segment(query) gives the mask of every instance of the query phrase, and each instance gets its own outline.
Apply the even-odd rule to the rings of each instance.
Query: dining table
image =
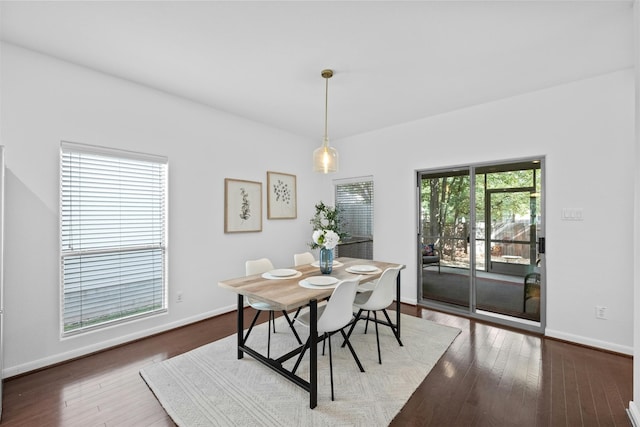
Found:
[[[387,268],[400,266],[403,270],[406,265],[373,260],[343,257],[339,257],[334,260],[332,272],[328,274],[321,274],[317,262],[289,268],[286,276],[279,274],[281,270],[259,274],[234,278],[218,282],[219,286],[237,294],[237,358],[242,359],[245,353],[299,386],[309,393],[309,405],[311,409],[317,407],[317,353],[316,349],[319,338],[317,332],[317,322],[318,302],[330,297],[335,286],[323,286],[317,277],[325,277],[327,282],[336,281],[328,278],[334,278],[338,282],[361,275],[361,285],[378,279]],[[310,309],[309,347],[315,351],[309,351],[309,379],[305,379],[287,369],[282,364],[300,353],[305,345],[298,346],[278,357],[267,357],[249,346],[244,340],[244,317],[245,297],[261,301],[275,307],[274,311],[292,311],[306,306]],[[396,310],[395,327],[399,340],[401,332],[400,299],[400,273],[396,280]],[[320,285],[308,285],[311,281]]]

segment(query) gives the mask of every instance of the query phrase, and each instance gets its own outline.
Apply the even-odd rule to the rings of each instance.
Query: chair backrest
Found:
[[[317,329],[319,334],[336,331],[346,326],[353,318],[353,303],[355,298],[356,290],[362,276],[340,282],[335,288],[322,314],[318,320]]]
[[[315,259],[312,253],[309,252],[294,254],[294,266],[297,266],[314,263]]]
[[[261,274],[269,271],[274,269],[272,262],[267,258],[262,258],[255,260],[247,260],[245,264],[246,275],[248,276],[257,274]]]
[[[401,269],[401,265],[394,267],[390,267],[386,269],[378,280],[368,300],[359,306],[366,310],[380,310],[389,306],[393,301],[395,297],[396,283],[397,277]]]

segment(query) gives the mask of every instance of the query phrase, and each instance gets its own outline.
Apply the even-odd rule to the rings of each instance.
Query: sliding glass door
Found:
[[[469,169],[458,169],[449,171],[425,173],[420,176],[420,214],[421,232],[419,238],[419,248],[422,279],[420,289],[423,298],[453,307],[470,308],[469,282],[470,272],[469,230],[471,182]]]
[[[419,267],[418,291],[420,303],[435,308],[465,313],[537,331],[543,328],[544,302],[544,289],[543,278],[544,256],[540,250],[544,249],[542,195],[542,159],[527,160],[465,167],[446,170],[422,171],[418,172],[418,185],[420,194],[418,247]]]

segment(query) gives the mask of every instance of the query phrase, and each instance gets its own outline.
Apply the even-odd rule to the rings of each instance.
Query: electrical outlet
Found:
[[[177,291],[176,302],[178,302],[179,303],[183,301],[183,295],[181,291],[179,291],[178,293]]]
[[[596,313],[595,315],[597,319],[607,319],[607,307],[601,306],[596,306],[595,309]]]

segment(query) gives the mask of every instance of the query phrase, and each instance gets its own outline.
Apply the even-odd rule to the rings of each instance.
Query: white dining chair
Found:
[[[315,262],[315,259],[312,253],[308,252],[306,252],[302,253],[294,254],[294,266],[306,265]],[[299,307],[301,308],[298,308],[294,316],[294,320],[297,318],[303,307]]]
[[[386,309],[395,299],[396,280],[402,267],[398,266],[388,268],[384,271],[378,280],[366,283],[367,286],[360,289],[366,291],[358,293],[355,297],[353,306],[359,309],[346,337],[350,337],[356,325],[359,320],[366,320],[365,329],[365,335],[367,332],[368,324],[370,320],[375,323],[377,347],[379,363],[381,364],[381,356],[380,343],[378,329],[378,324],[389,326],[400,346],[404,346],[403,345],[398,335],[397,327],[391,321]],[[386,321],[378,320],[377,315],[378,310],[382,312],[386,318]],[[366,311],[366,317],[360,315]],[[373,319],[369,316],[373,311]],[[341,345],[344,347],[346,341]]]
[[[354,301],[356,290],[362,276],[340,282],[335,288],[326,305],[317,308],[317,333],[322,336],[323,344],[323,355],[324,353],[324,342],[328,340],[330,373],[331,385],[331,399],[334,400],[334,392],[332,359],[331,336],[338,332],[342,334],[345,343],[348,347],[360,371],[364,373],[364,369],[345,333],[344,328],[349,325],[353,318],[352,306]],[[299,315],[295,320],[309,329],[311,321],[310,311]],[[306,351],[310,345],[310,337],[306,342],[291,373],[295,373]]]
[[[244,342],[247,340],[259,316],[261,311],[267,311],[269,316],[268,321],[268,332],[267,355],[268,359],[270,356],[270,351],[271,329],[273,329],[273,333],[276,333],[275,324],[275,310],[279,308],[265,302],[251,299],[252,298],[246,297],[247,303],[257,311],[244,338]],[[247,276],[265,273],[274,269],[272,262],[267,257],[255,260],[247,260],[245,264],[245,272]],[[299,344],[303,344],[286,310],[281,310],[294,335]]]
[[[294,266],[298,266],[308,264],[315,262],[315,259],[312,253],[309,252],[306,252],[302,253],[294,254]]]

